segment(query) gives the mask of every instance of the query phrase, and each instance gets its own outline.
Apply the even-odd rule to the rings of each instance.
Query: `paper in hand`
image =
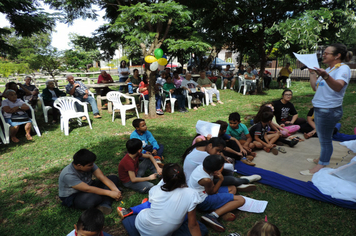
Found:
[[[212,137],[218,137],[219,132],[220,128],[220,124],[217,124],[204,121],[198,120],[198,121],[196,125],[196,131],[197,133],[202,135],[206,137],[209,133],[210,135],[211,133]]]
[[[315,70],[315,66],[317,68],[320,68],[318,61],[317,56],[314,52],[314,54],[298,54],[293,52],[293,53],[298,60],[310,69],[311,69]]]

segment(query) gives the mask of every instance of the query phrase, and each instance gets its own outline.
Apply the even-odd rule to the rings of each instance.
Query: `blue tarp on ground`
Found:
[[[310,181],[306,182],[298,180],[267,170],[247,165],[239,161],[236,161],[235,168],[238,174],[249,176],[247,175],[259,174],[262,178],[259,182],[282,190],[303,196],[322,201],[330,203],[346,208],[352,209],[356,209],[356,203],[351,201],[339,200],[331,197],[320,192],[318,188]]]

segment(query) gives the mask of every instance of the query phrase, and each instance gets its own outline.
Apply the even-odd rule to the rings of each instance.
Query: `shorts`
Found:
[[[28,123],[31,123],[32,122],[31,119],[29,121],[25,121],[17,122],[11,120],[11,118],[5,118],[5,122],[9,124],[10,124],[11,127],[13,127],[21,125]]]
[[[230,193],[228,193],[228,188],[227,186],[224,186],[220,187],[217,194],[209,195],[207,196],[203,202],[197,205],[198,210],[207,212],[216,210],[216,209],[220,208],[229,202],[233,201],[234,199],[234,195]]]

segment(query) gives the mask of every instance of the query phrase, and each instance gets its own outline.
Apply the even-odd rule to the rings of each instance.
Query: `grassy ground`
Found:
[[[18,136],[21,140],[20,144],[0,145],[0,235],[65,235],[71,231],[82,211],[62,207],[58,195],[58,177],[62,169],[71,162],[73,154],[81,148],[87,148],[98,155],[96,164],[103,170],[104,174],[117,174],[117,167],[119,162],[125,154],[125,144],[133,130],[131,123],[135,116],[129,114],[126,127],[122,126],[119,116],[111,123],[111,115],[104,111],[102,113],[103,119],[92,121],[93,131],[84,122],[84,127],[79,127],[75,124],[71,124],[70,135],[65,137],[58,125],[45,124],[40,108],[36,118],[43,137],[34,136],[34,141],[26,141],[23,129],[19,132]],[[225,223],[227,230],[225,234],[217,234],[210,230],[210,235],[227,235],[232,232],[237,232],[245,236],[250,227],[257,221],[268,215],[268,220],[279,227],[283,235],[297,236],[304,235],[356,235],[356,211],[342,208],[326,203],[310,199],[283,191],[258,183],[258,190],[246,195],[253,198],[269,201],[265,214],[256,214],[241,212],[237,212],[237,219],[233,222]],[[168,114],[152,119],[146,119],[148,128],[159,142],[165,145],[165,150],[164,154],[166,162],[181,162],[180,157],[190,144],[195,133],[195,125],[198,119],[209,121],[215,121],[219,119],[227,121],[228,114],[237,110],[241,114],[243,123],[248,125],[250,117],[256,114],[259,105],[263,102],[281,98],[282,89],[272,89],[267,91],[263,95],[251,96],[245,96],[229,90],[221,91],[222,100],[225,104],[214,107],[210,106],[201,108],[197,111],[192,110],[188,113],[180,113]],[[347,90],[344,102],[344,115],[341,121],[342,125],[341,132],[352,135],[356,123],[355,110],[355,96],[356,84],[351,84]],[[301,117],[305,117],[310,107],[313,93],[308,83],[298,82],[292,82],[292,88],[294,93],[293,102]],[[110,215],[106,217],[106,231],[114,236],[127,235],[115,211]],[[145,196],[125,189],[123,202],[114,202],[113,207],[121,206],[128,207],[138,204]]]

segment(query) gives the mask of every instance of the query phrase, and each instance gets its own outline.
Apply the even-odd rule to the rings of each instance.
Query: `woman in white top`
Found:
[[[173,164],[165,164],[162,171],[163,181],[163,185],[154,186],[149,192],[149,202],[151,203],[151,207],[143,210],[136,216],[135,222],[135,226],[141,236],[149,236],[153,235],[157,236],[180,235],[189,235],[189,233],[194,236],[198,235],[202,235],[196,216],[196,206],[202,201],[197,191],[187,187],[183,170],[178,164],[171,163]],[[187,214],[189,232],[181,228],[187,227],[184,221]]]
[[[314,108],[314,118],[321,148],[321,151],[319,159],[313,161],[318,161],[318,164],[312,169],[299,172],[303,175],[312,175],[329,164],[331,156],[333,152],[332,137],[333,131],[336,124],[341,118],[343,113],[342,104],[346,89],[349,83],[351,76],[351,71],[348,65],[342,62],[349,62],[352,57],[352,52],[347,50],[346,46],[339,43],[335,43],[326,48],[323,54],[323,63],[329,66],[326,70],[318,68],[313,69],[309,69],[310,75],[310,83],[312,88],[316,92],[312,101]]]
[[[8,89],[4,95],[8,98],[2,102],[2,112],[4,112],[4,114],[5,122],[11,125],[10,130],[10,137],[13,142],[17,143],[20,141],[16,137],[20,125],[25,124],[25,128],[26,136],[27,140],[32,140],[30,133],[32,125],[30,118],[26,121],[16,121],[11,119],[12,116],[15,112],[19,115],[27,114],[24,112],[30,109],[30,107],[24,102],[20,99],[18,99],[15,91],[10,89]]]
[[[129,73],[130,75],[129,69],[126,65],[126,61],[124,60],[123,59],[120,63],[120,65],[118,69],[119,77],[119,82],[124,82],[128,79]],[[121,86],[120,89],[121,92],[123,90],[123,86]]]

